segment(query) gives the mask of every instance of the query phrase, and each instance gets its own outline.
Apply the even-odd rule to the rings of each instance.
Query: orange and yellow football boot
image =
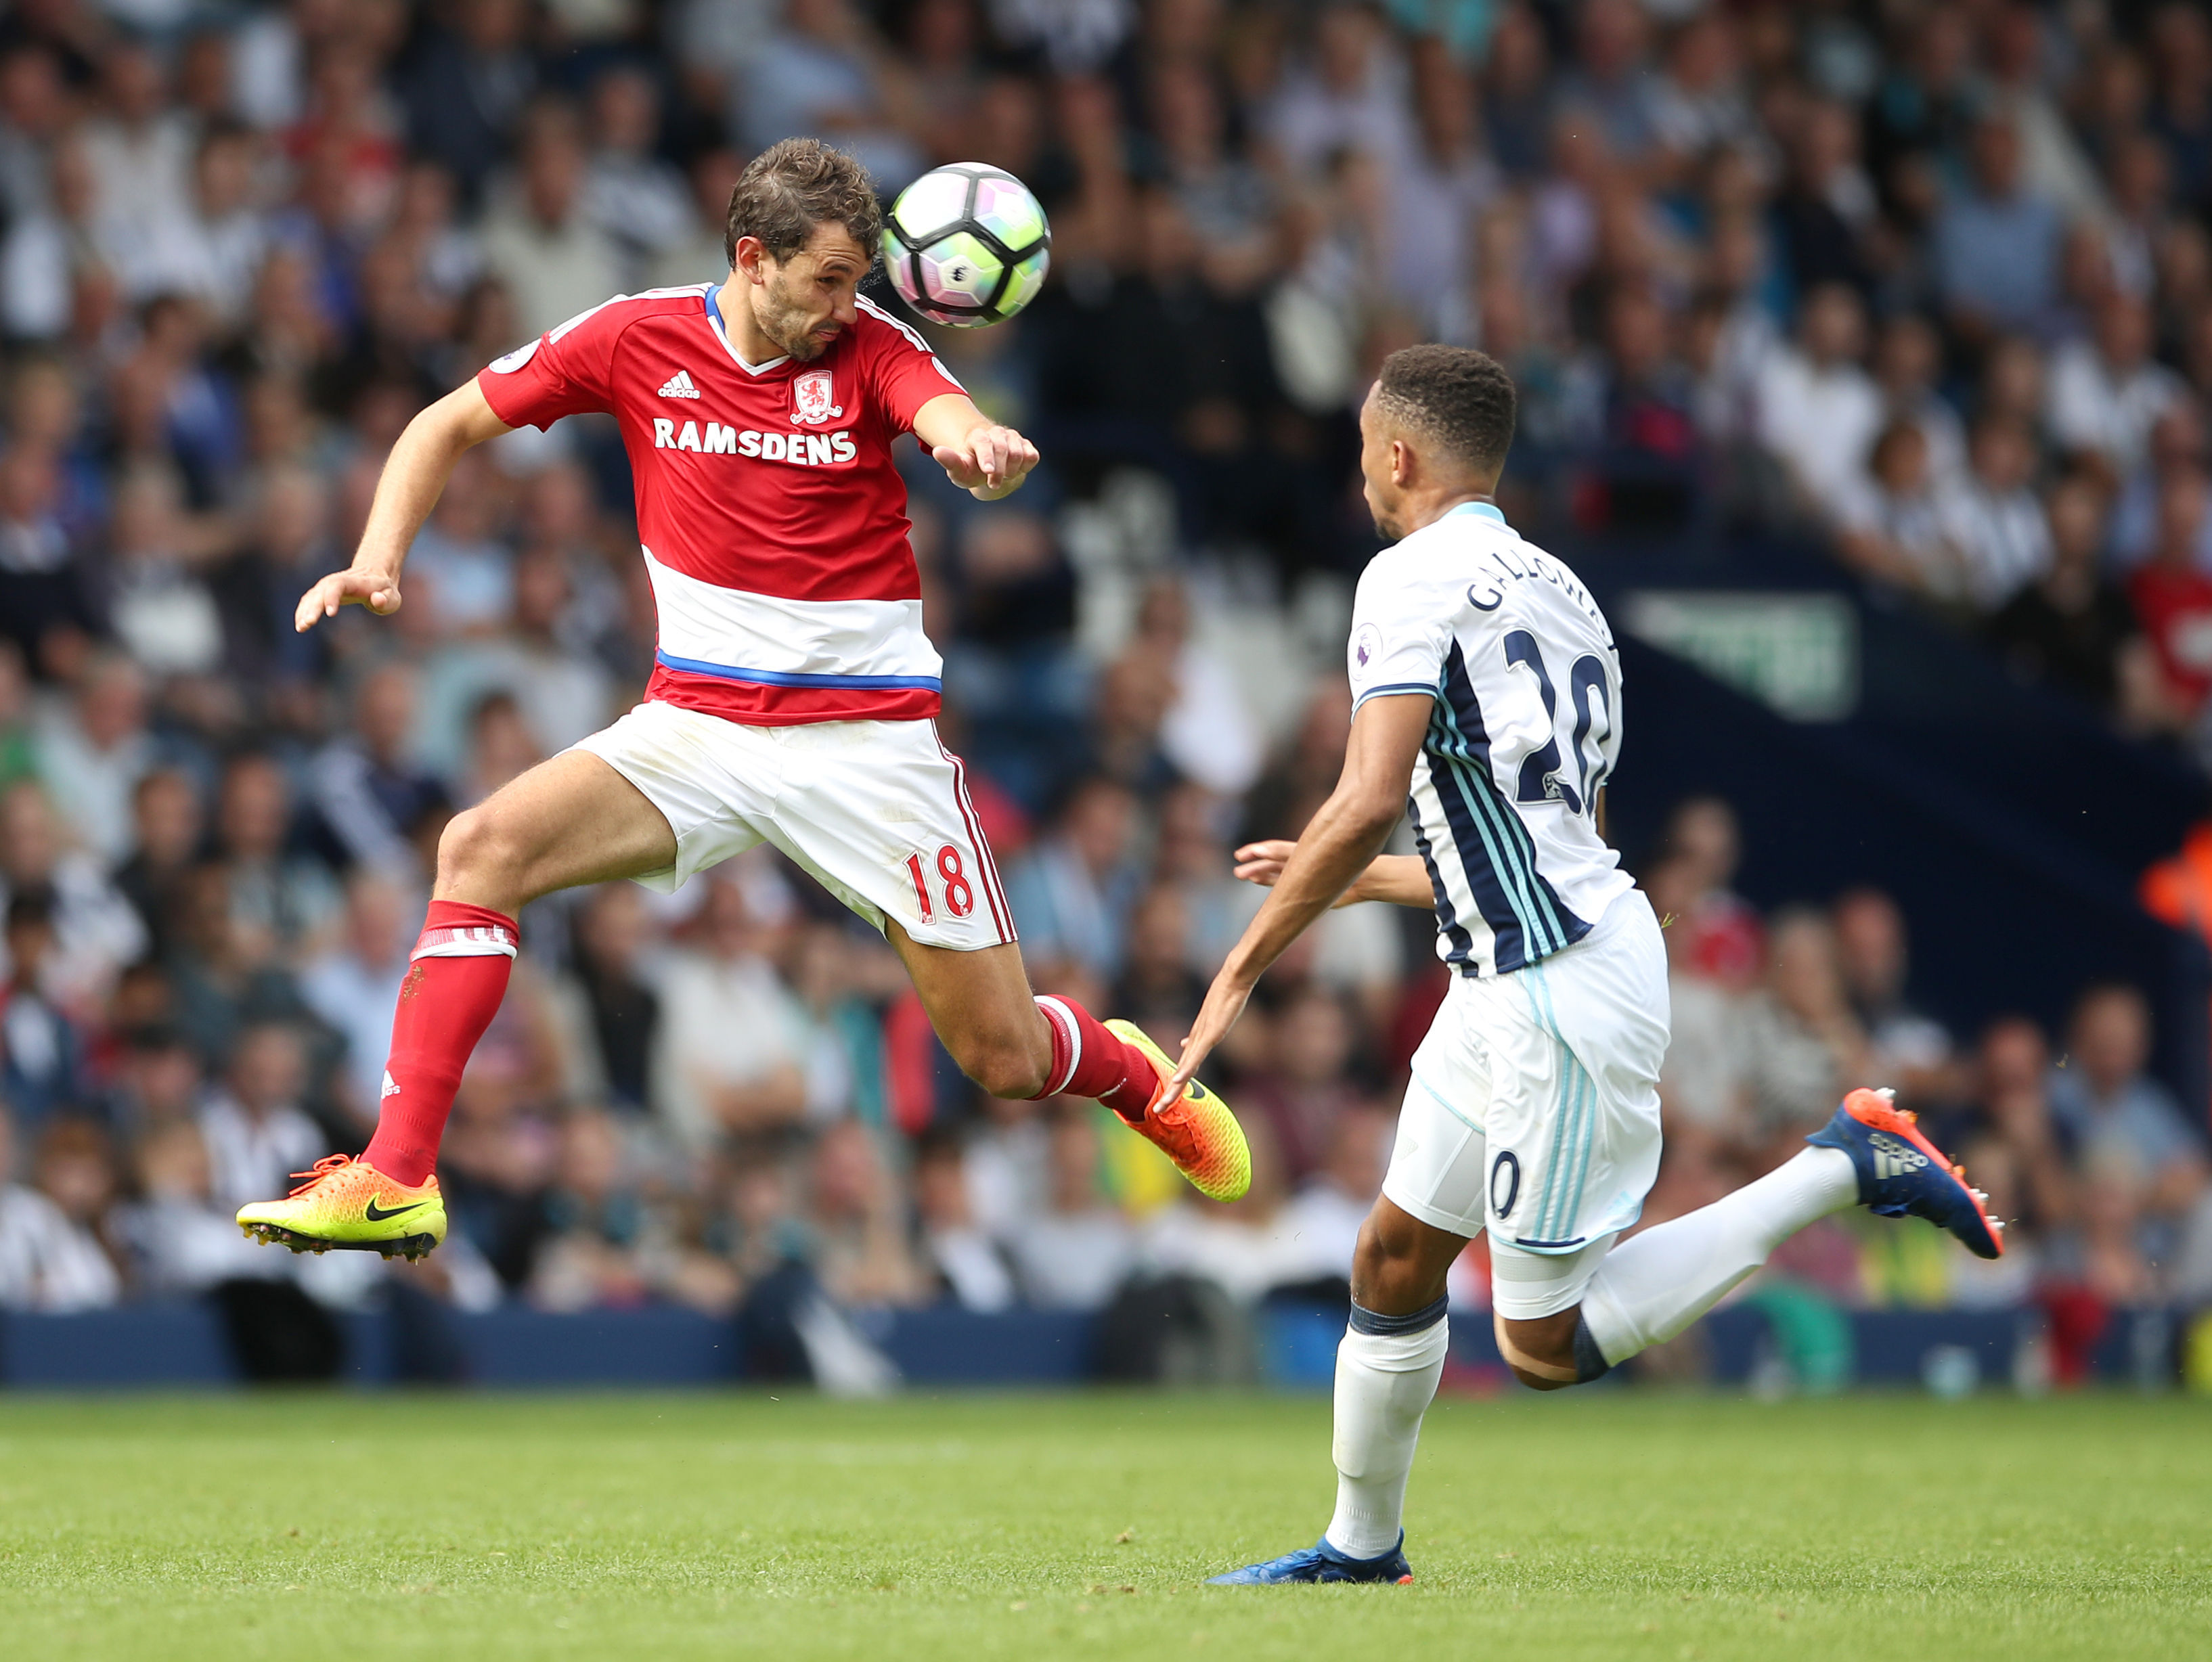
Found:
[[[1161,1101],[1158,1085],[1141,1120],[1125,1122],[1163,1150],[1189,1181],[1207,1198],[1225,1203],[1241,1198],[1249,1189],[1251,1174],[1249,1148],[1237,1119],[1222,1099],[1194,1078],[1174,1101]],[[1117,1017],[1103,1023],[1111,1034],[1141,1051],[1152,1065],[1161,1086],[1175,1073],[1175,1065],[1154,1042],[1133,1022]]]
[[[331,1249],[376,1251],[387,1259],[398,1254],[412,1260],[431,1251],[446,1237],[448,1222],[434,1173],[418,1187],[399,1184],[362,1160],[336,1154],[317,1162],[310,1171],[293,1174],[306,1180],[283,1199],[248,1204],[239,1210],[236,1220],[248,1238],[317,1254]]]

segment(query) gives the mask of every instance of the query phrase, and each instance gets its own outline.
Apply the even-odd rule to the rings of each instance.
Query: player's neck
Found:
[[[1401,520],[1407,536],[1436,522],[1459,507],[1470,504],[1495,504],[1492,488],[1439,488],[1431,490],[1408,493],[1403,502],[1404,511]]]
[[[744,363],[757,369],[789,355],[762,332],[734,276],[712,291],[709,302],[714,305],[729,344]]]

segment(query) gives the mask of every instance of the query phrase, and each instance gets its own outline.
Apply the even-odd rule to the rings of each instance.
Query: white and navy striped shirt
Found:
[[[1582,938],[1632,883],[1595,827],[1597,792],[1620,756],[1621,671],[1612,634],[1596,603],[1566,565],[1525,543],[1491,504],[1466,503],[1374,557],[1358,583],[1347,658],[1355,706],[1374,696],[1419,694],[1435,701],[1408,802],[1408,816],[1434,890],[1441,956],[1464,974],[1489,977],[1534,964]]]

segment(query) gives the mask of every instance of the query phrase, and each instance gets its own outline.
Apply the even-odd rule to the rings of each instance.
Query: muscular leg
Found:
[[[1850,1156],[1833,1148],[1811,1146],[1765,1176],[1705,1207],[1646,1231],[1614,1248],[1601,1265],[1577,1307],[1533,1320],[1498,1320],[1500,1349],[1522,1383],[1544,1391],[1588,1381],[1650,1346],[1676,1336],[1759,1266],[1781,1241],[1816,1219],[1856,1203],[1859,1189]]]
[[[669,866],[677,857],[675,837],[663,814],[621,774],[596,755],[571,750],[539,765],[451,822],[441,836],[434,896],[396,1010],[377,1129],[362,1158],[402,1185],[420,1185],[429,1176],[466,1061],[501,1005],[517,945],[515,914],[531,900],[557,889],[635,876]]]
[[[676,839],[663,814],[620,773],[594,754],[572,749],[533,767],[450,822],[441,838],[434,898],[484,908],[512,916],[532,900],[562,889],[629,877],[666,868],[677,859]]]
[[[1030,989],[1018,947],[1010,943],[966,952],[915,942],[895,919],[886,919],[886,935],[900,955],[939,1038],[965,1074],[993,1095],[1024,1100],[1061,1093],[1101,1100],[1133,1124],[1141,1119],[1160,1076],[1139,1049],[1126,1044],[1073,1000],[1056,996],[1039,1001]]]
[[[1352,1271],[1352,1316],[1339,1350],[1335,1378],[1333,1457],[1340,1477],[1336,1507],[1324,1538],[1337,1550],[1354,1558],[1375,1558],[1395,1549],[1401,1533],[1404,1496],[1422,1417],[1441,1377],[1449,1334],[1443,1304],[1446,1276],[1467,1240],[1414,1218],[1386,1198],[1379,1198],[1360,1232]]]
[[[968,952],[915,943],[895,919],[886,919],[886,935],[904,963],[923,1007],[947,1051],[969,1077],[994,1096],[1024,1099],[1040,1095],[1048,1085],[1053,1054],[1052,1034],[1047,1018],[1036,1003],[1018,944],[1005,944]]]

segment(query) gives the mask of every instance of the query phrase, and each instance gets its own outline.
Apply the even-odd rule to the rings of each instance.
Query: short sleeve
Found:
[[[1359,581],[1355,597],[1346,664],[1355,708],[1370,696],[1436,693],[1452,635],[1449,605],[1433,603],[1420,584],[1408,582],[1393,569],[1387,556],[1371,563]]]
[[[544,429],[568,415],[612,410],[612,353],[625,317],[611,300],[566,321],[539,338],[493,361],[477,375],[477,385],[495,415],[509,427],[533,426]]]
[[[895,433],[910,431],[916,414],[933,398],[949,394],[965,396],[965,390],[916,332],[896,320],[873,311],[863,313],[877,319],[882,326],[871,331],[866,374],[872,401],[882,410]]]

